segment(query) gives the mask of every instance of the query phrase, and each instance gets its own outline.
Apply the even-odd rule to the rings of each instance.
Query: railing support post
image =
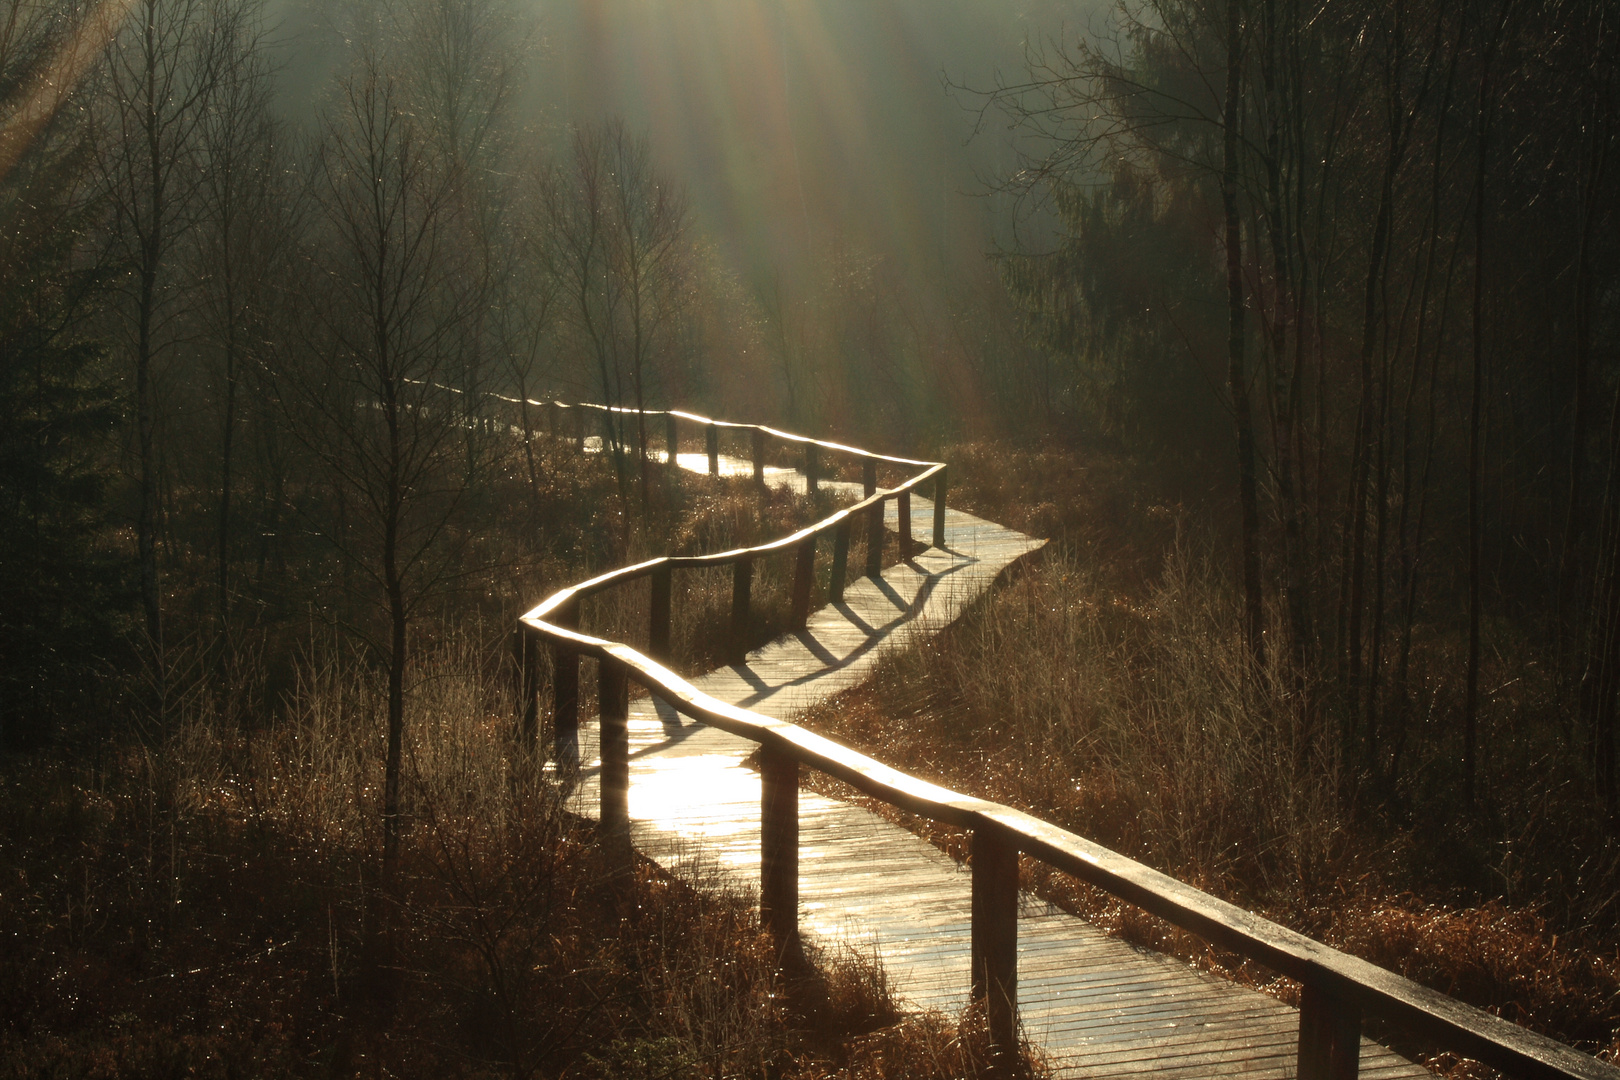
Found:
[[[733,597],[731,619],[731,638],[729,651],[732,664],[741,664],[746,662],[753,563],[752,558],[744,557],[733,563]]]
[[[650,576],[651,588],[648,645],[648,655],[653,659],[667,664],[671,655],[672,568],[666,565],[653,570]]]
[[[514,639],[514,653],[520,739],[524,751],[532,755],[538,746],[539,708],[539,682],[538,643],[533,633],[520,623]]]
[[[947,470],[942,468],[935,474],[933,498],[933,547],[944,550],[945,542],[946,501],[948,485]]]
[[[583,406],[574,405],[575,431],[576,452],[584,453],[585,448],[587,425],[586,410]]]
[[[866,550],[866,576],[874,578],[881,577],[884,536],[885,532],[883,503],[881,500],[868,509],[869,520]]]
[[[814,571],[815,552],[817,540],[816,534],[811,534],[799,543],[796,550],[795,569],[792,589],[790,622],[794,629],[802,630],[806,626],[809,613]]]
[[[764,432],[756,428],[752,432],[752,451],[753,481],[757,488],[764,489],[765,485],[765,459],[766,437]]]
[[[557,642],[553,647],[554,668],[553,679],[553,757],[559,774],[571,774],[578,769],[579,655],[573,648]],[[576,600],[559,610],[552,621],[558,625],[573,629],[578,627],[579,611]]]
[[[910,559],[912,552],[911,506],[910,489],[900,492],[897,498],[897,514],[898,552],[901,562]]]
[[[797,760],[781,749],[766,743],[761,745],[760,766],[762,799],[761,810],[761,924],[774,940],[779,956],[784,964],[792,963],[799,955],[798,910],[799,862],[799,766]]]
[[[877,484],[876,477],[876,461],[871,458],[864,458],[863,463],[863,497],[870,497],[875,493]]]
[[[1356,1005],[1336,998],[1308,982],[1302,986],[1297,1070],[1298,1080],[1353,1080],[1358,1075],[1361,1031],[1361,1012]]]
[[[678,419],[673,413],[666,414],[666,435],[668,475],[672,481],[678,476],[679,469],[678,458]]]
[[[993,1051],[999,1057],[1017,1053],[1017,951],[1018,849],[994,829],[980,828],[972,833],[971,936],[971,997],[984,1002]]]
[[[628,807],[629,773],[627,720],[628,712],[628,669],[622,662],[605,656],[599,663],[599,688],[600,816],[599,820],[600,842],[610,876],[627,877],[633,865]]]
[[[834,537],[834,545],[828,587],[829,603],[838,603],[843,601],[853,518],[846,516],[835,526]]]
[[[711,476],[719,476],[718,447],[718,428],[713,423],[706,425],[705,434],[706,449],[708,458],[708,471]]]
[[[819,448],[814,443],[807,443],[805,447],[805,464],[806,486],[807,492],[812,494],[818,491],[818,473],[819,469],[818,452]]]

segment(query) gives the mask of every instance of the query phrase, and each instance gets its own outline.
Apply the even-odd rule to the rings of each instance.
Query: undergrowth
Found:
[[[0,782],[0,914],[8,941],[0,958],[0,1077],[235,1076],[768,1077],[935,1078],[977,1075],[988,1061],[982,1025],[901,1014],[873,958],[835,950],[804,971],[784,971],[749,899],[700,874],[674,877],[643,861],[627,883],[602,872],[588,823],[571,817],[512,736],[511,704],[499,648],[466,631],[442,633],[413,665],[408,705],[405,840],[397,880],[377,881],[384,687],[378,673],[333,641],[306,649],[281,708],[268,717],[234,714],[203,688],[179,705],[167,736],[155,743],[102,744],[92,755],[43,754],[5,759]]]

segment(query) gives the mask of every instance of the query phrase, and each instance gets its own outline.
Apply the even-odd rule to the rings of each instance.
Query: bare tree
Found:
[[[756,298],[767,331],[769,347],[775,355],[785,398],[785,414],[789,422],[802,428],[814,427],[809,418],[815,415],[817,403],[806,324],[807,320],[802,310],[809,301],[792,299],[784,288],[781,271],[776,269],[757,291]]]
[[[622,335],[630,367],[638,428],[637,437],[643,510],[648,507],[650,486],[645,412],[648,384],[679,302],[686,269],[681,259],[688,221],[686,195],[654,171],[645,139],[632,139],[621,122],[612,122],[604,131],[610,153],[614,226],[608,247],[613,268],[623,281],[624,298]]]
[[[641,499],[645,510],[651,495],[645,421],[641,413],[668,357],[672,329],[685,298],[688,215],[686,195],[654,170],[646,140],[633,137],[620,119],[575,130],[569,169],[552,176],[545,202],[556,271],[568,300],[571,329],[595,370],[598,388],[608,406],[632,405],[635,409]],[[622,496],[629,493],[624,451],[628,433],[621,413],[604,415],[604,447],[613,453]]]
[[[475,312],[455,338],[451,376],[461,393],[458,397],[466,422],[463,431],[469,468],[488,450],[481,443],[489,437],[490,359],[504,350],[494,312],[498,297],[510,287],[505,279],[516,270],[517,223],[513,219],[514,184],[505,168],[514,135],[509,116],[526,35],[510,0],[412,0],[399,8],[400,65],[410,76],[402,84],[420,128],[425,152],[436,158],[454,183],[450,216],[463,235],[459,243],[472,255],[462,276],[448,284],[462,294],[459,302]]]
[[[522,224],[516,242],[510,245],[503,271],[498,277],[491,310],[492,327],[503,358],[509,386],[516,397],[531,499],[538,497],[541,478],[535,451],[536,428],[532,400],[554,376],[560,283],[554,271],[552,251],[542,208],[531,202],[517,215]]]
[[[373,45],[362,44],[352,72],[342,79],[316,155],[313,189],[318,218],[309,252],[314,333],[303,362],[282,373],[278,387],[306,446],[324,464],[336,499],[348,509],[344,523],[316,522],[379,593],[388,631],[383,653],[388,674],[383,863],[385,884],[394,880],[400,843],[401,763],[410,626],[424,601],[455,572],[458,535],[452,527],[469,483],[460,452],[461,409],[444,381],[455,338],[471,317],[454,282],[469,260],[452,217],[459,177],[429,149],[398,77]]]
[[[203,113],[199,134],[200,176],[196,262],[200,338],[213,369],[210,376],[218,425],[218,493],[215,512],[216,614],[222,642],[229,630],[233,520],[242,385],[253,364],[263,359],[261,344],[275,333],[268,324],[275,295],[287,272],[293,238],[281,129],[270,113],[272,82],[258,5],[242,4],[219,11],[214,30],[221,55],[217,84]]]
[[[1256,452],[1245,359],[1243,262],[1238,189],[1243,83],[1244,27],[1240,0],[1228,0],[1226,7],[1226,74],[1222,124],[1223,145],[1221,189],[1223,209],[1229,322],[1228,345],[1228,379],[1235,421],[1241,521],[1241,560],[1245,602],[1244,638],[1255,673],[1263,671],[1265,659],[1263,631],[1264,616],[1260,566]]]
[[[216,11],[202,0],[137,0],[107,50],[100,106],[102,139],[97,161],[103,197],[111,211],[111,257],[123,270],[120,312],[126,345],[134,370],[138,504],[136,526],[142,603],[149,637],[162,652],[161,598],[156,552],[159,506],[157,363],[177,340],[184,290],[174,273],[175,252],[195,222],[199,134],[217,80],[221,58],[214,33]]]

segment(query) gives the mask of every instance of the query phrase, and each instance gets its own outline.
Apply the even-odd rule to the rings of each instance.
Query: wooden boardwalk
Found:
[[[1299,1014],[1276,1000],[1200,972],[1172,958],[1122,942],[1026,893],[1021,899],[1018,932],[1018,1001],[1024,1030],[1061,1076],[1096,1077],[1123,1075],[1293,1077]],[[954,1014],[966,1006],[969,983],[970,874],[928,842],[860,807],[803,790],[800,795],[800,929],[807,939],[829,947],[845,943],[880,956],[892,987],[912,1007]],[[704,693],[781,719],[865,679],[885,644],[944,626],[985,591],[1004,568],[1044,543],[958,510],[946,511],[946,544],[849,586],[843,602],[813,613],[806,629],[749,654],[746,662],[691,680]],[[757,889],[760,866],[760,779],[746,763],[756,744],[682,717],[665,705],[643,697],[630,708],[631,781],[629,803],[636,848],[670,868],[697,866],[740,888]],[[576,810],[594,818],[597,807],[595,723],[581,727],[581,780],[573,795]],[[1425,1070],[1364,1038],[1361,1077],[1428,1077]],[[924,543],[933,511],[927,500],[914,499],[913,525]],[[772,468],[766,479],[803,488],[802,475]],[[681,454],[682,468],[707,469],[705,456]],[[726,458],[723,473],[751,471],[751,463]]]

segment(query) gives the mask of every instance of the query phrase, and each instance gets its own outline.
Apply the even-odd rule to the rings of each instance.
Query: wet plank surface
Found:
[[[1032,896],[1024,895],[1019,918],[1019,1007],[1026,1032],[1062,1076],[1294,1077],[1298,1013],[1273,999],[1202,973],[1171,958],[1120,941]],[[800,796],[800,927],[807,938],[829,947],[843,943],[880,956],[892,986],[912,1007],[955,1013],[966,1004],[969,981],[970,875],[931,844],[859,807],[803,790]],[[885,646],[948,624],[1010,564],[1043,543],[963,512],[947,510],[945,550],[932,549],[848,588],[843,602],[813,613],[805,630],[750,653],[745,664],[722,668],[691,682],[706,693],[780,719],[864,680]],[[755,744],[686,719],[645,697],[630,704],[631,816],[638,849],[670,868],[698,867],[737,887],[758,888],[761,781],[745,763]],[[1429,1073],[1370,1040],[1363,1040],[1362,1077],[1426,1077]],[[581,778],[572,801],[582,815],[596,814],[594,723],[581,726]],[[921,544],[931,536],[932,505],[914,497],[911,526]],[[804,490],[802,474],[771,468],[766,480]],[[723,457],[722,472],[750,474],[751,462]],[[706,456],[681,454],[681,467],[703,472]],[[886,507],[891,530],[898,520],[892,502]]]

